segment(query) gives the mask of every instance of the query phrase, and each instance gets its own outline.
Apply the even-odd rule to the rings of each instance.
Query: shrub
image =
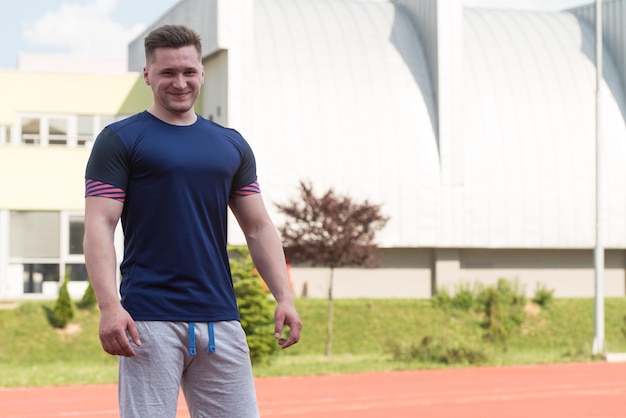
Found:
[[[76,305],[81,309],[88,310],[92,310],[96,307],[97,303],[96,296],[90,281],[88,286],[81,299]]]
[[[526,302],[526,298],[524,290],[519,284],[517,280],[511,281],[501,278],[495,286],[486,287],[479,296],[480,303],[485,314],[485,319],[482,324],[485,331],[485,337],[488,341],[505,345],[508,335],[518,328],[523,322],[525,318],[524,306]]]
[[[68,289],[69,277],[66,277],[59,291],[59,295],[58,296],[52,312],[51,319],[52,325],[57,328],[63,328],[74,318],[75,312],[73,301],[71,300]]]
[[[482,325],[485,330],[485,339],[491,342],[506,345],[507,331],[504,324],[506,314],[505,309],[499,290],[495,287],[490,287],[486,289],[483,297],[484,303],[485,320],[483,321]]]
[[[476,291],[472,288],[470,284],[466,283],[459,283],[456,287],[455,294],[452,301],[452,305],[456,308],[466,311],[469,311],[475,308],[477,303],[477,295]]]
[[[464,311],[470,311],[480,309],[479,296],[483,289],[481,283],[476,283],[472,288],[472,285],[468,283],[459,283],[455,288],[454,294],[451,294],[449,290],[445,288],[438,288],[436,295],[432,297],[432,302],[435,307],[446,309],[452,308]]]
[[[264,289],[261,277],[257,274],[247,248],[243,247],[229,247],[230,263],[234,288],[239,308],[242,326],[246,334],[252,363],[256,364],[269,360],[270,356],[277,351],[278,346],[274,337],[274,305],[268,291]]]
[[[434,306],[438,308],[445,309],[452,307],[452,297],[448,289],[441,287],[437,289],[437,290],[435,295],[431,297],[431,302]]]
[[[430,336],[424,336],[419,344],[411,344],[404,346],[396,341],[388,341],[387,346],[387,350],[395,361],[417,361],[425,363],[435,363],[451,365],[459,364],[470,365],[474,365],[483,363],[487,361],[488,357],[482,349],[472,347],[458,341],[452,342],[440,342],[436,341]]]
[[[543,308],[545,308],[553,301],[554,297],[554,289],[548,289],[546,285],[538,283],[534,296],[532,301]]]

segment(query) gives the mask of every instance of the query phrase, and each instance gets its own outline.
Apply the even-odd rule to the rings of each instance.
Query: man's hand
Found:
[[[134,321],[128,312],[120,305],[115,307],[101,311],[99,335],[102,346],[104,351],[112,355],[117,355],[127,357],[134,357],[135,353],[129,341],[129,336],[138,347],[142,344]]]
[[[302,328],[302,323],[293,304],[279,303],[276,308],[275,313],[275,333],[274,337],[278,340],[278,344],[284,349],[297,343],[300,338],[300,332]],[[289,327],[289,333],[288,338],[282,338],[283,328],[285,326]]]

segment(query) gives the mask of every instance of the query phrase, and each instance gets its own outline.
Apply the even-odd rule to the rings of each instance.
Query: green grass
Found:
[[[481,318],[475,314],[452,309],[434,309],[429,300],[388,299],[382,300],[359,299],[355,300],[336,300],[332,352],[332,357],[325,357],[327,301],[322,299],[298,299],[297,304],[304,326],[300,344],[277,354],[269,364],[255,366],[255,376],[300,375],[415,369],[447,367],[441,364],[393,360],[389,347],[417,344],[426,336],[449,343],[478,347],[489,355],[486,365],[505,365],[592,361],[591,348],[594,332],[593,299],[555,299],[548,308],[527,316],[520,330],[508,339],[506,349],[489,345],[482,338]],[[78,310],[76,317],[65,331],[56,330],[47,322],[46,311],[53,307],[54,302],[22,302],[17,308],[0,310],[0,386],[7,387],[107,383],[114,383],[117,379],[117,359],[102,352],[98,338],[99,312]],[[608,350],[612,352],[626,352],[626,339],[623,334],[626,298],[606,298],[605,303],[605,332]]]

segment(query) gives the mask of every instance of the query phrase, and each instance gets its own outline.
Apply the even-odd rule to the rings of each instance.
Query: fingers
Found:
[[[279,316],[277,313],[275,320],[274,338],[279,339],[280,339],[281,336],[283,331],[284,323],[284,316]]]
[[[136,354],[131,345],[131,341],[138,346],[141,345],[139,334],[135,324],[131,317],[124,310],[111,313],[106,312],[101,313],[100,331],[99,333],[102,346],[104,351],[112,355],[116,355],[128,357],[134,357]]]
[[[275,320],[275,332],[274,336],[281,347],[283,349],[287,348],[295,344],[299,341],[302,327],[302,323],[295,310],[295,308],[284,310],[277,309]],[[289,334],[288,338],[281,338],[285,324],[289,329]]]
[[[132,347],[129,339],[125,332],[117,332],[113,334],[102,335],[100,339],[101,339],[102,346],[105,352],[112,355],[117,355],[127,357],[135,357],[135,352]]]
[[[289,335],[287,339],[283,338],[278,338],[278,343],[283,350],[299,342],[300,336],[300,332],[302,325],[298,320],[298,324],[289,327],[290,329]]]
[[[135,321],[131,321],[128,325],[128,331],[129,335],[134,343],[138,346],[141,346],[141,342],[138,331],[134,322]]]

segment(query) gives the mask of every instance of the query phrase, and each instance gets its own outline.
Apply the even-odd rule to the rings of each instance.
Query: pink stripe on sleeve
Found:
[[[125,200],[125,191],[122,189],[112,185],[95,180],[90,179],[86,179],[85,184],[85,197],[93,196],[111,198],[119,201],[123,203]]]
[[[241,188],[232,192],[231,193],[230,198],[233,199],[247,196],[261,193],[259,184],[255,181],[249,185]]]

